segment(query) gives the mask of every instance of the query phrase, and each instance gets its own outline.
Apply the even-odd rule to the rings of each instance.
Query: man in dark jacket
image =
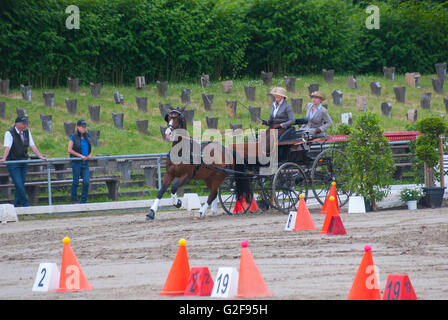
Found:
[[[0,161],[0,162],[18,160],[28,160],[28,148],[30,148],[40,160],[46,160],[46,157],[41,154],[35,144],[31,132],[27,129],[28,119],[24,116],[18,116],[15,121],[15,125],[5,132],[4,141],[4,154]],[[6,166],[13,182],[15,187],[14,207],[25,207],[30,206],[27,197],[25,188],[26,176],[28,164],[26,163],[8,163]]]

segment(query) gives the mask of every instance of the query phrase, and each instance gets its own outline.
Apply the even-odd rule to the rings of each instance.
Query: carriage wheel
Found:
[[[239,213],[234,212],[237,204],[236,189],[236,184],[234,176],[227,176],[222,182],[220,187],[218,191],[218,195],[220,203],[225,212],[229,215],[240,214],[245,214],[249,210],[251,201],[247,204],[243,203],[240,203],[242,211],[238,212]]]
[[[254,195],[256,195],[258,206],[263,212],[267,210],[273,205],[272,188],[272,184],[273,176],[263,175],[264,176],[259,176],[253,180],[252,186]]]
[[[335,180],[336,184],[337,195],[339,206],[340,208],[347,203],[351,194],[351,186],[349,182],[350,175],[352,174],[351,166],[345,153],[339,150],[331,148],[323,151],[317,156],[313,164],[311,171],[312,190],[316,199],[323,205],[331,187],[331,183]]]
[[[272,189],[275,201],[275,208],[279,210],[285,214],[289,214],[290,211],[296,211],[299,200],[299,196],[302,192],[305,196],[305,201],[307,197],[308,187],[306,176],[300,166],[295,163],[287,162],[280,166],[275,175],[273,180]]]

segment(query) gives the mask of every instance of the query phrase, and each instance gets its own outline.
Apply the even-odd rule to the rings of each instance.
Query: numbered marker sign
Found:
[[[285,227],[285,230],[292,230],[294,229],[297,213],[298,212],[290,211],[289,213]]]
[[[409,279],[408,275],[398,274],[392,274],[388,276],[387,281],[386,287],[383,296],[383,300],[417,300],[417,298],[411,283]]]
[[[189,277],[186,288],[184,294],[186,296],[210,296],[213,288],[214,283],[209,271],[208,267],[195,267],[191,268]]]
[[[216,276],[211,296],[218,298],[233,298],[236,296],[238,288],[238,280],[239,274],[236,268],[228,267],[220,267]]]
[[[58,288],[60,275],[57,265],[54,263],[41,263],[38,269],[32,290],[32,291],[45,292],[54,292]]]

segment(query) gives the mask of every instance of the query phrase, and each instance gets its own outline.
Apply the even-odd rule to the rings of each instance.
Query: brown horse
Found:
[[[175,130],[180,129],[186,130],[186,121],[183,114],[185,107],[183,108],[171,108],[171,111],[165,116],[168,126],[165,132],[165,137],[170,141],[172,137],[174,138],[170,152],[166,161],[166,172],[164,175],[161,189],[158,190],[157,198],[146,216],[146,220],[153,220],[158,209],[159,202],[166,190],[171,186],[172,202],[175,207],[180,208],[182,204],[181,200],[177,199],[177,192],[178,188],[186,184],[192,179],[204,181],[210,192],[206,201],[199,211],[199,218],[204,217],[207,209],[211,204],[213,213],[217,213],[217,196],[218,190],[222,182],[229,173],[225,170],[220,169],[234,170],[238,172],[244,171],[244,164],[236,164],[236,154],[218,143],[210,141],[203,143],[199,143],[188,137],[182,136],[177,136]],[[246,197],[246,201],[250,201],[251,193],[251,184],[248,178],[240,173],[235,173],[235,179],[237,200]],[[187,154],[178,154],[176,146],[180,143],[192,146]],[[216,161],[204,161],[203,154],[203,149],[209,147],[211,158]],[[181,156],[189,161],[177,163],[173,163],[172,156]],[[176,177],[178,179],[171,185],[171,184]],[[230,163],[225,159],[229,160],[229,154],[231,159]],[[194,154],[194,150],[199,153]],[[213,157],[217,154],[217,158]]]

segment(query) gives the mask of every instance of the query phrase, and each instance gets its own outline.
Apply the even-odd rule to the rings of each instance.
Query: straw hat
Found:
[[[285,89],[281,87],[275,87],[271,90],[270,94],[273,95],[277,95],[282,96],[287,99],[288,97],[286,95],[286,89]]]
[[[311,93],[310,97],[316,97],[322,100],[320,101],[324,101],[325,99],[325,98],[321,92],[320,91],[316,91],[312,93]]]

